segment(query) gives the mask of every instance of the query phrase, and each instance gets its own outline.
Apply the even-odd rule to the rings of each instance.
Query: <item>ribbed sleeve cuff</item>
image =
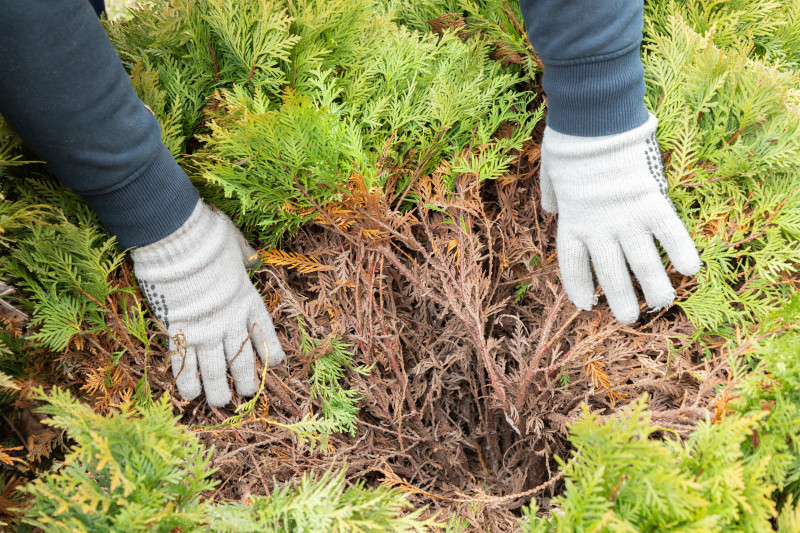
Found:
[[[545,68],[542,80],[548,103],[547,125],[555,131],[569,135],[589,137],[617,134],[639,126],[647,120],[648,112],[644,104],[644,73],[640,55],[640,42],[611,57],[594,58],[590,61],[571,62],[563,61],[549,62],[543,58]]]
[[[167,149],[161,145],[149,164],[138,173],[112,188],[99,191],[80,191],[79,193],[94,211],[112,234],[116,236],[119,247],[123,249],[151,244],[169,235],[182,226],[192,213],[199,199],[199,193]]]

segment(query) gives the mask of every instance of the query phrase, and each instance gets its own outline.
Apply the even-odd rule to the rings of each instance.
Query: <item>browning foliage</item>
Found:
[[[592,312],[577,311],[565,296],[557,271],[554,218],[539,210],[538,167],[540,129],[503,180],[478,182],[474,175],[461,174],[452,193],[440,182],[441,169],[427,175],[408,168],[391,168],[392,179],[412,175],[409,186],[395,194],[367,189],[357,175],[352,176],[343,201],[317,208],[314,224],[303,229],[284,249],[259,252],[266,265],[257,276],[288,356],[285,365],[265,372],[265,395],[249,415],[234,423],[212,428],[230,415],[223,410],[172,400],[204,442],[215,446],[214,461],[221,483],[213,497],[244,502],[254,494],[270,494],[278,484],[295,480],[308,471],[320,473],[346,459],[348,477],[396,487],[431,509],[493,531],[517,531],[519,508],[535,496],[542,508],[560,490],[561,475],[552,456],[568,456],[566,424],[578,416],[583,402],[607,417],[647,391],[655,424],[687,436],[698,419],[725,408],[713,402],[715,386],[727,380],[721,346],[705,351],[687,340],[695,328],[676,307],[647,317],[632,327],[617,323],[603,302]],[[58,357],[30,350],[33,376],[48,376],[41,381],[70,386],[102,413],[141,393],[146,398],[167,390],[176,398],[165,350],[152,329],[146,346],[123,328],[124,308],[135,302],[106,301],[108,331],[77,336]],[[355,437],[335,433],[326,447],[310,449],[287,427],[322,409],[309,393],[309,374],[315,355],[301,356],[298,317],[314,339],[342,338],[355,348],[355,362],[372,368],[368,374],[349,371],[347,386],[363,395]],[[14,426],[33,433],[24,450],[6,450],[7,462],[17,457],[30,464],[51,453],[61,436],[32,419],[15,418]],[[30,413],[26,397],[32,381],[17,391],[16,409]],[[671,271],[680,298],[686,298],[689,280]],[[132,285],[128,267],[123,266],[113,283]],[[25,328],[17,321],[5,320],[7,332],[19,334]],[[406,211],[395,207],[411,198],[417,207]],[[139,293],[116,298],[141,298]]]
[[[591,312],[577,311],[566,298],[557,271],[554,219],[538,208],[538,143],[531,141],[513,171],[502,180],[478,183],[474,176],[462,175],[453,194],[437,183],[437,173],[416,177],[407,190],[418,206],[406,213],[396,208],[400,194],[377,197],[352,178],[349,196],[340,204],[318,208],[316,224],[301,231],[283,252],[261,252],[272,264],[259,273],[277,327],[289,355],[286,366],[266,372],[272,419],[287,425],[320,408],[309,400],[307,377],[312,360],[298,359],[300,335],[296,325],[298,316],[316,339],[342,337],[356,348],[356,361],[371,367],[370,374],[348,373],[349,386],[363,394],[356,436],[333,436],[329,453],[300,453],[286,441],[294,436],[259,423],[257,417],[229,431],[200,431],[217,449],[215,462],[225,482],[219,492],[229,498],[246,499],[250,492],[269,493],[273,478],[285,481],[307,470],[321,470],[346,458],[352,478],[372,480],[408,492],[420,503],[491,531],[518,531],[518,509],[535,495],[544,506],[560,487],[553,455],[567,456],[566,424],[578,416],[583,401],[607,417],[647,391],[657,426],[688,436],[696,421],[714,410],[714,387],[727,379],[721,348],[711,348],[711,357],[686,340],[695,328],[676,308],[651,315],[632,327],[616,323],[604,302]],[[190,416],[197,424],[216,424],[224,413],[195,409]],[[670,270],[680,298],[685,298],[688,279]],[[319,261],[333,269],[309,268]]]

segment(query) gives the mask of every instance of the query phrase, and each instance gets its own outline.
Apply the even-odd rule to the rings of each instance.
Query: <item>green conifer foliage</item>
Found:
[[[651,424],[645,401],[641,398],[620,418],[603,423],[597,415],[585,409],[582,417],[570,427],[570,439],[575,451],[567,462],[558,460],[565,469],[565,492],[552,502],[559,510],[546,519],[536,518],[536,505],[527,510],[523,528],[529,532],[616,531],[654,531],[709,532],[732,531],[772,532],[772,519],[778,517],[779,531],[792,531],[798,521],[797,500],[800,487],[800,374],[797,363],[800,358],[800,297],[796,297],[766,319],[764,332],[788,327],[793,333],[769,340],[752,354],[732,361],[733,382],[739,383],[725,408],[733,413],[702,422],[687,440],[672,438],[661,440],[652,437],[659,428]]]
[[[730,333],[735,326],[761,321],[792,291],[785,280],[800,265],[800,71],[796,70],[800,38],[800,2],[729,1],[725,2],[647,2],[644,58],[647,86],[647,104],[659,118],[659,142],[667,157],[665,167],[677,210],[687,224],[701,250],[705,267],[698,276],[698,286],[681,305],[701,333]]]
[[[564,494],[552,503],[561,509],[548,520],[535,518],[535,506],[527,513],[531,521],[524,526],[530,532],[617,531],[648,531],[717,532],[725,530],[750,531],[772,531],[769,520],[775,508],[770,496],[774,487],[765,483],[766,461],[745,462],[741,446],[756,423],[752,418],[730,416],[717,425],[702,423],[688,442],[650,439],[656,428],[652,428],[644,399],[640,400],[618,421],[602,425],[597,416],[587,411],[570,429],[570,440],[577,450],[566,466],[566,486]]]
[[[204,138],[208,141],[203,165],[211,182],[220,184],[227,195],[234,195],[241,201],[241,210],[251,224],[269,229],[267,242],[276,244],[279,237],[295,231],[315,216],[312,201],[322,205],[341,198],[349,175],[360,162],[364,169],[367,165],[362,140],[355,129],[349,127],[326,109],[315,109],[307,97],[288,91],[280,108],[273,111],[263,107],[262,92],[252,98],[237,91],[230,93],[224,111],[231,114],[225,119],[226,125],[211,124],[212,135]],[[283,209],[288,205],[295,209]]]
[[[437,523],[434,518],[420,519],[424,508],[400,516],[402,511],[410,506],[405,497],[397,491],[384,487],[366,489],[362,481],[346,486],[343,469],[337,473],[329,471],[318,479],[305,475],[297,485],[282,487],[267,498],[259,497],[250,505],[222,504],[215,509],[210,530],[217,532],[229,531],[246,532],[279,531],[317,533],[376,533],[380,532],[401,533],[432,531]]]
[[[381,533],[426,531],[437,522],[433,519],[420,519],[423,509],[403,514],[410,505],[404,494],[389,488],[366,489],[361,482],[345,487],[344,470],[329,471],[320,477],[304,476],[300,482],[277,488],[270,497],[256,497],[250,505],[226,503],[215,504],[206,498],[219,482],[212,479],[211,454],[172,414],[171,403],[167,395],[147,405],[122,404],[118,412],[103,416],[76,400],[69,392],[56,388],[48,394],[38,390],[38,399],[47,402],[39,411],[50,416],[48,424],[64,429],[75,443],[58,472],[46,474],[22,490],[34,497],[25,512],[24,522],[50,532],[105,532],[238,531],[279,531],[311,533],[348,532]]]
[[[319,400],[322,404],[322,417],[334,423],[333,428],[337,431],[355,436],[358,419],[358,402],[362,399],[362,395],[359,391],[345,388],[340,383],[349,369],[365,375],[370,373],[368,367],[354,365],[352,347],[344,342],[341,338],[335,338],[325,341],[316,340],[307,336],[302,325],[300,329],[302,337],[300,347],[300,353],[307,357],[321,349],[326,353],[318,354],[313,364],[313,373],[310,379],[310,387],[309,396],[312,401]]]
[[[13,180],[10,191],[19,200],[2,206],[8,212],[3,220],[6,238],[13,239],[14,244],[0,258],[0,277],[30,295],[20,302],[21,307],[32,314],[31,326],[40,326],[29,338],[39,345],[58,352],[64,350],[75,335],[108,331],[105,305],[112,295],[120,293],[133,293],[133,287],[119,287],[110,283],[111,276],[118,268],[124,257],[87,205],[75,194],[49,179]],[[143,312],[140,308],[127,314],[131,321],[128,325],[131,333],[146,331],[147,327]],[[18,223],[21,216],[27,221],[23,226]]]
[[[46,531],[118,532],[190,530],[203,519],[208,505],[202,498],[203,492],[212,489],[216,483],[209,478],[214,472],[209,466],[210,455],[191,433],[186,432],[173,415],[170,401],[166,395],[148,407],[122,406],[119,412],[106,417],[96,413],[88,406],[79,402],[67,391],[55,389],[48,395],[40,394],[40,398],[48,402],[40,411],[51,416],[49,423],[56,427],[66,429],[75,444],[59,472],[43,476],[23,489],[35,497],[25,519],[26,523],[40,527]]]
[[[526,40],[512,13],[467,2],[476,14],[469,35],[446,29],[440,36],[425,28],[410,28],[399,23],[414,18],[408,9],[391,10],[392,4],[365,0],[347,1],[254,2],[223,0],[192,2],[185,0],[135,11],[130,21],[109,25],[108,31],[123,60],[128,62],[137,91],[163,123],[165,143],[180,157],[184,141],[194,134],[203,146],[190,160],[201,182],[219,185],[226,196],[238,200],[219,204],[240,215],[247,225],[260,228],[261,239],[273,245],[311,218],[311,209],[342,198],[342,187],[356,173],[368,188],[385,186],[393,168],[410,168],[430,172],[446,159],[453,166],[443,179],[451,184],[458,173],[475,173],[481,180],[500,177],[541,116],[526,109],[533,95],[518,89],[524,81],[520,65],[505,66],[491,55],[500,46],[506,55],[522,48]],[[503,124],[514,125],[511,134],[494,136]],[[501,40],[503,21],[516,37]],[[397,179],[398,189],[406,186],[409,172]]]
[[[800,334],[794,333],[768,343],[758,349],[753,362],[756,366],[739,384],[740,396],[731,406],[734,411],[744,414],[763,412],[755,438],[743,443],[745,452],[750,461],[767,461],[767,481],[775,486],[784,495],[791,495],[796,503],[800,497],[800,366]],[[793,300],[771,315],[765,323],[787,324],[796,331],[800,322],[800,296],[795,296]]]

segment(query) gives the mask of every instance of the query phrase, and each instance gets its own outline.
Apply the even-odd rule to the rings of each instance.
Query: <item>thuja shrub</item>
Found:
[[[558,460],[565,471],[565,491],[551,503],[557,511],[544,518],[536,518],[537,505],[529,507],[523,528],[529,532],[614,531],[774,531],[772,521],[777,518],[780,532],[796,532],[800,524],[797,502],[800,491],[800,373],[800,331],[796,325],[800,316],[800,298],[796,298],[768,317],[766,324],[773,332],[789,328],[792,332],[759,345],[753,339],[731,347],[733,354],[740,353],[732,360],[731,382],[738,385],[720,392],[715,416],[699,423],[695,432],[685,441],[679,438],[655,439],[654,435],[660,428],[651,424],[645,399],[638,400],[618,418],[603,423],[597,415],[585,409],[580,419],[570,426],[570,441],[574,449],[568,461]]]
[[[131,72],[135,87],[162,122],[165,142],[185,164],[205,195],[273,245],[319,215],[319,209],[348,195],[346,184],[355,177],[367,189],[388,193],[403,189],[413,176],[438,171],[447,190],[464,173],[486,179],[500,176],[541,115],[528,109],[530,76],[536,69],[515,3],[458,0],[426,0],[412,3],[387,0],[268,2],[236,0],[175,1],[154,3],[133,12],[131,21],[108,25],[109,34]],[[679,304],[698,328],[695,340],[711,333],[729,337],[737,327],[762,321],[789,294],[800,259],[800,78],[797,68],[800,45],[800,8],[796,2],[708,1],[651,2],[646,5],[643,56],[647,85],[646,104],[659,117],[659,135],[672,199],[701,252],[705,266]],[[406,207],[414,204],[414,194],[404,197]]]
[[[790,295],[800,262],[800,72],[797,67],[800,56],[800,5],[796,2],[762,2],[754,0],[673,2],[647,2],[645,13],[645,39],[643,55],[647,84],[646,103],[659,118],[658,138],[663,151],[671,198],[699,247],[705,265],[687,299],[679,304],[698,328],[695,338],[710,333],[729,335],[739,326],[762,321]]]
[[[208,504],[202,496],[217,484],[210,477],[215,471],[209,467],[210,452],[204,449],[194,436],[177,423],[167,395],[148,406],[122,405],[119,411],[108,416],[102,416],[74,398],[69,392],[55,388],[48,396],[40,391],[39,398],[47,402],[39,411],[50,416],[47,424],[67,430],[69,436],[75,443],[68,453],[63,466],[58,471],[44,475],[22,489],[34,498],[23,520],[27,524],[37,526],[47,531],[171,531],[178,527],[188,530],[203,520]]]
[[[330,471],[319,477],[304,476],[299,483],[277,487],[270,497],[255,497],[250,504],[213,503],[211,491],[219,482],[211,478],[215,471],[210,465],[212,450],[206,449],[188,429],[177,422],[167,394],[153,402],[122,404],[117,411],[105,416],[100,415],[65,391],[55,388],[48,394],[38,390],[37,399],[46,402],[38,411],[50,416],[46,423],[66,431],[73,444],[60,468],[44,475],[21,489],[31,497],[23,516],[23,523],[51,532],[224,531],[351,532],[422,532],[437,524],[433,518],[422,519],[423,508],[406,514],[410,504],[403,493],[384,487],[369,489],[358,483],[345,487],[344,470]]]
[[[111,277],[119,268],[124,258],[95,215],[77,195],[46,176],[34,178],[8,180],[3,190],[11,201],[4,202],[0,216],[0,233],[7,242],[5,246],[0,241],[0,280],[15,286],[28,296],[15,303],[32,316],[33,331],[27,338],[37,346],[57,352],[63,351],[76,336],[109,332],[107,303],[111,298],[134,293],[135,288],[111,283]],[[121,312],[127,331],[146,345],[148,322],[139,302],[127,304]]]
[[[315,216],[314,209],[341,199],[353,174],[369,189],[387,187],[402,190],[414,174],[433,172],[444,161],[450,163],[442,178],[449,188],[459,174],[470,173],[483,180],[501,176],[542,115],[527,109],[533,94],[527,90],[521,51],[526,39],[514,12],[468,2],[477,15],[436,33],[413,23],[421,14],[382,0],[287,1],[205,0],[200,2],[178,1],[156,3],[133,12],[130,21],[108,25],[109,35],[131,71],[134,85],[162,122],[165,142],[180,159],[186,157],[188,139],[196,141],[188,166],[200,184],[218,186],[204,191],[217,197],[221,206],[260,231],[263,241],[274,245]]]
[[[576,451],[566,467],[565,492],[553,501],[558,510],[548,519],[535,519],[535,505],[529,511],[530,522],[525,524],[525,529],[532,532],[613,531],[721,531],[726,527],[747,531],[772,531],[770,523],[775,507],[770,495],[774,487],[765,482],[767,461],[745,461],[741,446],[748,439],[756,423],[753,418],[730,416],[717,425],[701,422],[689,441],[650,439],[657,428],[651,425],[645,400],[632,404],[622,418],[611,423],[601,424],[596,415],[585,410],[580,420],[570,426],[570,440]]]
[[[464,173],[484,179],[500,176],[541,115],[528,110],[527,75],[534,70],[520,27],[500,4],[451,0],[414,2],[328,1],[178,0],[148,4],[134,12],[130,22],[109,24],[107,29],[130,73],[135,88],[161,121],[164,141],[208,197],[272,245],[316,216],[317,207],[340,200],[352,178],[382,193],[403,189],[415,172],[438,171],[447,189]],[[679,304],[698,328],[696,339],[711,333],[732,336],[738,327],[767,322],[779,303],[791,295],[800,257],[798,53],[800,8],[796,2],[716,1],[647,3],[644,58],[647,80],[647,105],[660,119],[659,137],[675,207],[694,237],[706,266]],[[779,506],[778,522],[790,532],[797,515],[797,419],[791,341],[760,353],[767,371],[741,383],[742,398],[728,406],[737,413],[702,425],[688,443],[656,442],[641,404],[619,425],[605,425],[589,413],[573,429],[576,458],[567,464],[567,486],[552,523],[530,521],[531,530],[586,528],[714,531],[727,528],[761,530]],[[67,261],[59,276],[87,267],[100,269],[78,277],[101,295],[110,290],[92,282],[119,256],[90,230],[95,222],[76,223],[77,212],[65,216],[80,231],[65,239],[46,238]],[[45,308],[60,297],[62,285],[28,303],[44,335],[59,319]],[[245,517],[243,509],[218,507],[219,516],[256,526],[278,517],[264,500],[259,514]],[[23,229],[34,205],[4,205],[2,222]],[[185,499],[194,527],[205,527],[202,497]],[[90,310],[62,324],[65,328],[81,319],[85,330],[102,326]],[[36,255],[17,255],[43,288]],[[41,516],[73,520],[50,501]],[[38,338],[53,348],[62,347],[67,333]],[[344,494],[333,474],[322,493]],[[86,454],[84,472],[108,467]],[[109,484],[86,491],[99,497],[114,493]],[[589,443],[607,445],[607,451],[584,453]],[[650,488],[660,485],[672,496],[667,502]],[[139,414],[117,416],[126,423],[148,418]],[[19,163],[0,151],[0,167]],[[347,496],[329,504],[353,510]],[[292,515],[283,516],[284,524],[304,523]],[[506,61],[514,53],[523,56],[520,62]],[[315,494],[300,487],[292,495]],[[627,447],[640,451],[636,456],[625,455]],[[38,494],[36,506],[48,499]]]

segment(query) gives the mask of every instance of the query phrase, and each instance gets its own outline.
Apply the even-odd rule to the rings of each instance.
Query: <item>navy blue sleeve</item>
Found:
[[[542,84],[548,100],[547,126],[561,133],[580,136],[601,136],[627,131],[644,123],[648,116],[644,101],[644,74],[640,53],[643,23],[643,0],[519,0],[529,39],[544,65]]]
[[[0,0],[0,112],[11,126],[64,184],[79,193],[98,215],[122,248],[150,244],[172,233],[188,219],[199,197],[197,191],[161,141],[160,125],[137,96],[119,59],[90,4],[85,0]]]

